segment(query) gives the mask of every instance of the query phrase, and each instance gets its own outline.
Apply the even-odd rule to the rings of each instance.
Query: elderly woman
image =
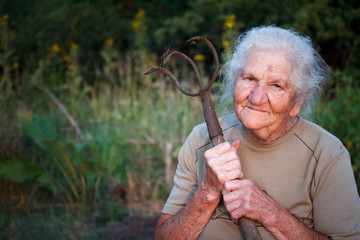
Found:
[[[353,174],[349,153],[338,139],[320,127],[302,118],[299,113],[302,108],[310,108],[330,72],[328,67],[312,47],[310,39],[290,30],[270,26],[252,29],[240,36],[230,62],[226,65],[225,98],[232,95],[234,112],[220,119],[226,142],[213,147],[209,139],[205,123],[195,127],[182,148],[172,190],[157,224],[155,238],[162,239],[241,239],[237,223],[239,218],[246,217],[255,221],[261,239],[360,239],[360,202]]]

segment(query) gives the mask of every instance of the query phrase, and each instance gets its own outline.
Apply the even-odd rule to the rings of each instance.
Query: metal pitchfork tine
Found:
[[[175,82],[180,91],[186,95],[193,97],[196,96],[200,96],[202,100],[202,104],[203,108],[204,116],[208,131],[210,139],[214,146],[224,142],[223,132],[221,128],[211,99],[210,92],[210,88],[216,80],[219,70],[219,60],[218,55],[213,45],[205,38],[201,36],[197,36],[192,38],[187,41],[195,45],[197,40],[198,41],[205,43],[210,49],[214,57],[216,65],[216,68],[210,82],[206,86],[202,86],[202,80],[197,66],[192,59],[183,53],[176,51],[174,51],[168,54],[163,61],[164,66],[169,62],[172,57],[181,57],[191,65],[195,72],[199,86],[199,92],[189,92],[182,88],[180,83],[176,77],[170,72],[166,69],[158,66],[154,66],[147,69],[144,73],[145,76],[153,72],[160,72],[172,78]],[[239,228],[242,235],[243,239],[258,240],[260,239],[258,232],[254,223],[252,220],[245,217],[239,218]]]

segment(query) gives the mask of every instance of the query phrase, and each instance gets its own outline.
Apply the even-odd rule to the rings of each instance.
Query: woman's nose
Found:
[[[267,92],[266,93],[267,89],[266,86],[263,85],[258,82],[254,87],[251,92],[248,98],[251,104],[256,105],[260,105],[265,103],[268,101]]]

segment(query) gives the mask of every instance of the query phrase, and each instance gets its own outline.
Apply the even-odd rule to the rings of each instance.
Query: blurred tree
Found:
[[[273,24],[287,28],[293,27],[311,37],[331,67],[355,71],[360,74],[356,67],[360,54],[359,37],[360,13],[359,2],[354,0],[321,0],[317,1],[307,0],[288,1],[276,0],[265,1],[257,0],[250,1],[242,0],[225,1],[205,0],[182,1],[158,0],[147,1],[143,0],[123,0],[119,1],[107,0],[50,0],[46,1],[36,0],[6,0],[0,3],[0,14],[9,16],[8,20],[10,29],[14,32],[14,38],[11,43],[21,68],[30,70],[36,68],[39,61],[48,55],[50,47],[55,44],[59,45],[59,55],[71,48],[71,43],[76,43],[79,48],[79,62],[86,70],[84,74],[93,72],[104,64],[103,60],[99,53],[103,47],[105,40],[110,38],[114,39],[114,47],[122,53],[135,50],[152,52],[159,56],[164,52],[164,48],[170,44],[179,50],[189,49],[185,41],[195,35],[203,35],[212,41],[219,52],[224,52],[223,43],[224,25],[228,15],[234,15],[236,20],[235,24],[232,29],[234,35],[238,35],[245,30],[253,26]],[[134,28],[134,23],[141,8],[145,17],[142,22],[144,28]],[[90,74],[86,79],[92,78]],[[65,55],[62,61],[66,61]]]
[[[318,1],[303,1],[296,14],[293,26],[300,31],[304,32],[312,37],[313,41],[318,44],[319,50],[328,63],[335,69],[339,68],[340,69],[347,70],[352,64],[357,65],[355,59],[359,60],[360,50],[359,46],[360,34],[360,1],[328,0],[320,0]]]

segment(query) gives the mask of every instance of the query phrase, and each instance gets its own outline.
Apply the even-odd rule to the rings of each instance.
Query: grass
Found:
[[[109,222],[121,222],[127,215],[123,206],[111,202],[98,206],[80,206],[58,205],[54,205],[43,208],[19,211],[17,210],[8,210],[1,213],[0,220],[2,228],[0,232],[0,238],[13,240],[20,239],[36,239],[40,240],[44,239],[98,239],[102,236],[106,235],[108,231],[107,228]]]

